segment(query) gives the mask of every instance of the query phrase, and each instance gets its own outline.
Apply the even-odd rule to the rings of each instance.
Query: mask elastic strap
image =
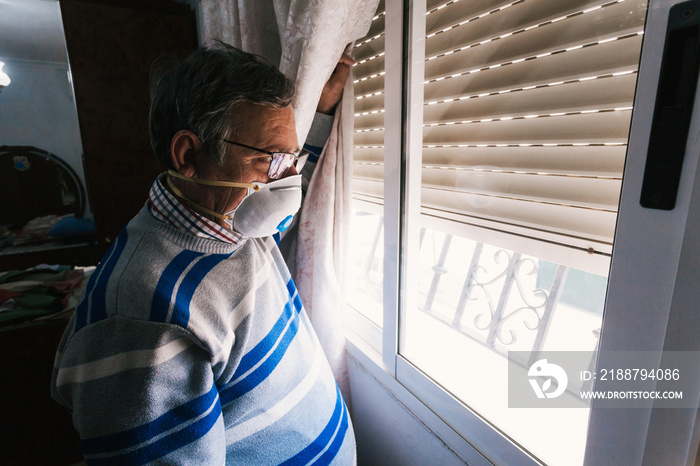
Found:
[[[233,215],[223,215],[196,203],[187,197],[177,186],[175,186],[169,176],[167,176],[166,180],[173,193],[192,209],[202,214],[207,214],[225,221],[226,222],[226,226],[229,230],[233,229],[230,223],[233,219]],[[200,182],[205,181],[212,183],[225,183],[239,185],[243,185],[240,187],[253,187],[257,191],[261,188],[257,185],[246,183],[237,183],[225,181],[221,181],[199,180]],[[169,175],[189,181],[196,181],[194,180],[183,176],[176,172],[168,171]],[[210,186],[222,186],[219,184],[213,184]],[[203,185],[208,183],[199,183]]]
[[[228,221],[232,220],[234,216],[225,215],[215,212],[190,200],[174,185],[169,177],[166,180],[168,185],[175,195],[187,204],[191,208],[199,213],[206,214]]]
[[[255,191],[259,191],[260,187],[258,185],[250,183],[244,183],[223,181],[219,181],[209,180],[197,178],[189,178],[184,176],[173,170],[168,170],[168,175],[182,180],[195,183],[210,186],[225,187],[251,188]],[[172,184],[169,185],[172,187]]]

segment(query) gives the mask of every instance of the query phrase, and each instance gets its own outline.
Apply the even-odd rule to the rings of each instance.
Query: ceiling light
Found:
[[[4,64],[3,62],[0,62],[0,86],[5,86],[10,85],[11,81],[8,75],[2,71]]]

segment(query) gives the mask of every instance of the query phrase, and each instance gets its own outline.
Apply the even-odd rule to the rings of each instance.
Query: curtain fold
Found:
[[[344,96],[336,111],[333,129],[313,174],[300,215],[295,248],[293,250],[293,274],[306,309],[333,371],[337,382],[344,395],[349,395],[349,386],[342,315],[345,302],[343,286],[344,269],[351,204],[352,150],[353,112],[352,73],[350,73],[344,89]]]
[[[309,130],[322,89],[343,53],[354,41],[367,33],[379,0],[201,0],[203,33],[205,44],[217,39],[247,51],[262,55],[296,83],[297,92],[292,104],[295,114],[299,141],[304,141]],[[350,210],[350,184],[352,171],[353,109],[353,73],[349,73],[341,103],[337,106],[333,129],[314,172],[299,218],[296,238],[292,240],[291,256],[288,263],[305,307],[335,375],[340,389],[349,401],[349,388],[342,317],[345,300],[343,294],[343,270]]]

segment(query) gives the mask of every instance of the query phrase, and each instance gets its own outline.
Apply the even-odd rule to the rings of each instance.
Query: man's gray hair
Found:
[[[224,43],[219,42],[214,45],[198,49],[182,62],[171,56],[161,57],[153,64],[151,74],[151,102],[149,120],[150,137],[153,150],[165,167],[174,169],[170,154],[171,140],[179,130],[189,130],[198,136],[212,161],[219,165],[223,164],[226,144],[222,140],[234,136],[236,123],[246,116],[234,113],[238,103],[247,102],[278,108],[289,106],[294,93],[294,84],[272,65],[260,56],[244,52]]]

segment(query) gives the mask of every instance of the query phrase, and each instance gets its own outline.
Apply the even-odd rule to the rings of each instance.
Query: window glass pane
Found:
[[[361,205],[355,208],[353,222],[351,227],[352,249],[349,262],[351,269],[351,289],[348,295],[348,304],[376,324],[381,327],[383,320],[382,306],[383,292],[383,216],[363,211]]]
[[[355,113],[354,117],[352,197],[354,210],[350,241],[350,278],[348,282],[348,304],[380,327],[382,326],[383,276],[383,244],[384,128],[384,3],[381,0],[367,35],[356,42],[353,54],[356,64],[353,68]]]
[[[472,2],[429,1],[426,19],[423,130],[420,219],[406,228],[420,232],[418,257],[407,261],[417,282],[406,285],[418,295],[401,316],[400,354],[490,423],[543,462],[553,465],[582,464],[588,419],[588,409],[508,409],[507,351],[595,351],[602,323],[609,266],[646,9],[645,1],[547,0],[534,1],[480,0]]]

